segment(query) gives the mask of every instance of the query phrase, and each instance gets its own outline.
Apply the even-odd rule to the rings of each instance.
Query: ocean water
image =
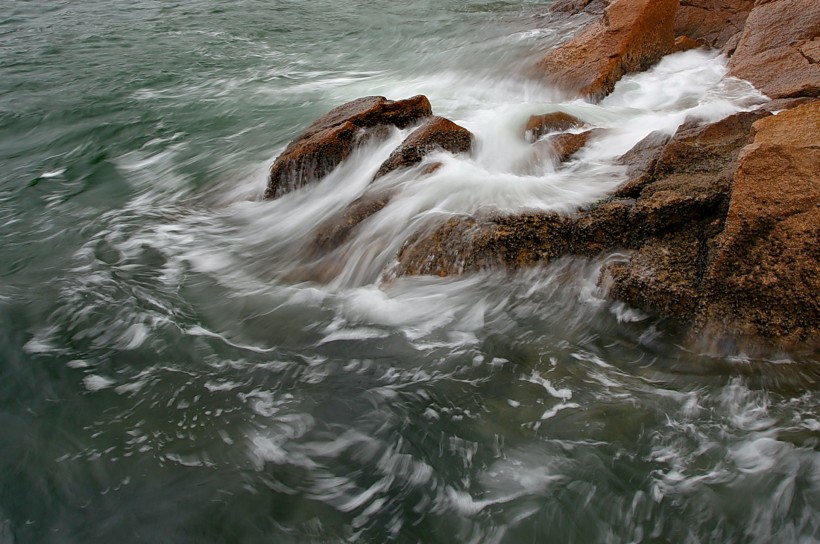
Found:
[[[647,73],[627,77],[597,106],[523,79],[523,67],[578,26],[579,20],[557,23],[544,15],[549,2],[426,0],[311,3],[279,0],[84,2],[5,0],[0,15],[0,544],[54,543],[461,542],[816,542],[820,533],[820,417],[818,361],[785,352],[757,358],[696,353],[676,325],[608,300],[598,278],[601,265],[627,254],[567,260],[512,274],[495,270],[456,278],[391,278],[396,253],[408,235],[448,217],[487,209],[568,211],[599,199],[625,179],[612,160],[655,129],[671,133],[689,116],[713,121],[766,100],[747,83],[726,77],[726,60],[713,51],[693,51],[668,57]],[[445,165],[429,177],[399,171],[377,182],[397,195],[386,208],[363,223],[350,240],[319,258],[305,255],[316,227],[362,194],[379,165],[410,128],[361,149],[322,182],[273,201],[260,200],[269,163],[310,121],[339,104],[368,94],[400,98],[427,94],[436,114],[447,116],[477,135],[471,156],[435,155]],[[608,130],[564,168],[532,152],[521,131],[529,115],[561,110]]]

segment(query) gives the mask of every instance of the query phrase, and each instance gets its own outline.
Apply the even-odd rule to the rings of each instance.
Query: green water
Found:
[[[410,2],[162,1],[71,2],[6,0],[0,17],[0,544],[48,543],[459,542],[814,542],[820,533],[820,424],[817,361],[793,354],[725,358],[691,353],[674,325],[608,301],[597,279],[602,261],[569,260],[512,275],[492,271],[459,279],[419,278],[381,281],[401,241],[427,218],[492,206],[566,209],[604,195],[618,176],[603,144],[567,173],[546,164],[523,172],[519,126],[527,116],[558,105],[634,140],[657,125],[672,130],[689,113],[715,118],[747,105],[748,87],[722,79],[721,59],[701,53],[674,59],[654,75],[629,81],[600,106],[562,99],[516,75],[529,58],[573,28],[546,20],[543,2],[414,1]],[[401,134],[354,156],[329,182],[275,202],[260,202],[267,164],[302,128],[333,106],[366,94],[397,98],[427,94],[436,110],[475,131],[479,147],[472,159],[445,158],[444,170],[426,186],[398,176],[388,182],[407,189],[355,239],[332,254],[344,272],[331,283],[310,282],[298,257],[316,224],[355,198]]]

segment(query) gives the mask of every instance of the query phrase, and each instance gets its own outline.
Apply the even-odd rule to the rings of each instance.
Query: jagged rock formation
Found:
[[[711,124],[689,119],[674,134],[652,133],[617,160],[626,167],[627,180],[608,198],[570,214],[528,211],[510,215],[491,212],[457,216],[425,226],[403,243],[388,277],[425,274],[445,276],[498,267],[512,269],[546,263],[566,255],[594,256],[627,249],[631,256],[604,266],[601,278],[614,298],[689,325],[693,341],[731,349],[735,341],[820,350],[820,99],[820,3],[810,0],[682,0],[678,11],[678,0],[562,0],[552,6],[553,13],[585,13],[593,20],[575,37],[548,54],[535,66],[538,76],[570,93],[597,99],[607,94],[623,74],[645,69],[670,51],[707,45],[731,54],[730,73],[750,81],[775,100],[753,111],[738,113]],[[274,164],[266,197],[275,197],[326,174],[348,155],[359,139],[383,125],[411,126],[433,115],[425,97],[393,102],[374,96],[335,109],[297,138]],[[415,130],[379,169],[376,179],[398,169],[417,166],[433,148],[459,153],[470,150],[473,138],[469,132],[444,118],[432,118]],[[551,154],[559,162],[570,158],[601,129],[588,129],[584,121],[560,112],[531,117],[524,131],[533,152]],[[322,253],[340,246],[360,223],[386,207],[396,190],[375,186],[316,230],[312,251]],[[433,164],[418,173],[425,176],[439,166]]]

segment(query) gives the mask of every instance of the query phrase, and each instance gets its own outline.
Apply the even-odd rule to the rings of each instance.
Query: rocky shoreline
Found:
[[[566,254],[591,257],[629,249],[629,259],[607,265],[600,276],[613,298],[684,324],[690,331],[690,341],[701,348],[726,352],[759,348],[820,351],[820,76],[820,3],[810,0],[561,0],[550,7],[550,18],[585,16],[583,28],[532,65],[529,75],[569,95],[596,101],[607,95],[623,75],[648,69],[667,54],[694,47],[721,49],[729,58],[729,74],[748,81],[773,100],[753,111],[738,113],[714,123],[687,120],[672,137],[654,132],[620,158],[628,177],[608,198],[570,214],[526,210],[514,215],[495,212],[453,217],[414,233],[400,248],[390,275],[454,275],[495,267],[513,269],[547,263]],[[419,96],[404,100],[366,97],[333,109],[296,138],[272,165],[265,198],[276,198],[324,177],[364,142],[383,137],[390,127],[417,127],[379,168],[376,178],[399,169],[418,168],[418,176],[430,175],[439,165],[422,162],[430,152],[469,153],[474,139],[470,132],[447,119],[434,116],[428,99]],[[565,161],[595,137],[597,130],[565,114],[535,115],[521,132],[532,144],[534,153]],[[375,189],[366,192],[338,215],[318,226],[310,252],[319,253],[343,243],[361,222],[386,207],[393,194]]]

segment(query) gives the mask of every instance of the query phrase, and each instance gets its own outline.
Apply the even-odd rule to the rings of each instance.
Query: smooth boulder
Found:
[[[470,131],[445,118],[436,116],[426,121],[409,135],[391,154],[378,170],[374,178],[378,178],[398,169],[412,166],[421,162],[429,153],[439,150],[447,151],[454,154],[467,153],[471,150],[474,138]]]
[[[531,116],[525,126],[525,138],[529,141],[535,141],[547,134],[566,131],[571,129],[584,127],[586,123],[580,119],[564,112],[557,111],[544,114]]]

